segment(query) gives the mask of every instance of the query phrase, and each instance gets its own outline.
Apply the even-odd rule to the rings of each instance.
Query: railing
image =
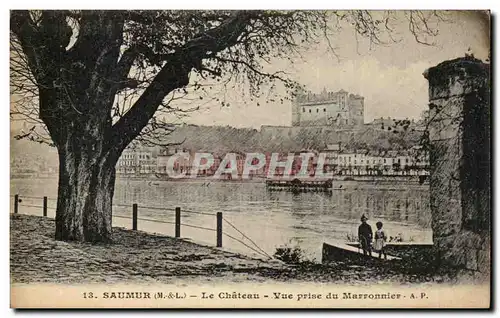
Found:
[[[112,217],[131,220],[133,232],[138,230],[138,221],[143,221],[164,224],[174,224],[175,238],[181,238],[181,226],[209,231],[216,232],[216,247],[222,248],[223,242],[223,235],[241,244],[256,253],[267,258],[273,258],[261,248],[250,238],[246,235],[233,224],[223,217],[222,212],[211,213],[195,211],[184,209],[181,210],[181,207],[169,208],[138,205],[137,202],[131,205],[121,204],[113,204],[113,207],[131,208],[132,216],[120,215],[113,215]],[[15,193],[14,198],[14,214],[18,214],[21,206],[26,207],[41,208],[44,217],[47,217],[47,209],[55,210],[57,208],[48,205],[48,201],[56,201],[56,199],[45,196],[41,197],[29,196],[21,196]],[[216,217],[216,229],[207,227],[184,223],[181,222],[181,212],[191,214],[206,216]],[[175,213],[175,222],[168,221],[149,218],[139,217],[139,208],[150,210],[169,211]],[[241,235],[244,239],[248,240],[249,244],[242,240],[223,231],[223,221]],[[36,200],[41,200],[43,205],[29,204],[23,201],[23,199]]]

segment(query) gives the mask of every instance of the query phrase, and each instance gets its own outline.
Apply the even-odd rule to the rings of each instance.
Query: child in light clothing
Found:
[[[382,228],[383,227],[383,223],[379,221],[376,224],[377,229],[374,236],[374,242],[373,249],[377,252],[379,253],[379,258],[381,258],[383,253],[384,255],[384,259],[387,259],[387,255],[385,251],[385,243],[387,239],[387,235],[386,234]]]

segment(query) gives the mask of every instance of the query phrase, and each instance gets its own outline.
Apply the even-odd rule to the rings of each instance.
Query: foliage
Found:
[[[286,263],[291,264],[299,264],[304,262],[308,262],[305,258],[304,251],[298,245],[294,246],[291,246],[287,244],[284,245],[276,248],[276,250],[274,254],[274,257]]]
[[[359,242],[359,236],[354,233],[347,233],[346,236],[346,242],[352,243],[356,243]]]

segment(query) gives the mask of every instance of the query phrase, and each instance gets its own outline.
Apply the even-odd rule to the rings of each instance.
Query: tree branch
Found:
[[[116,123],[114,124],[110,143],[120,153],[141,131],[145,127],[160,105],[165,96],[175,89],[181,88],[185,86],[189,83],[189,74],[193,68],[202,68],[201,61],[209,55],[213,55],[235,44],[240,36],[246,28],[253,14],[245,11],[234,12],[231,17],[217,27],[201,33],[188,42],[177,51],[169,56],[166,64],[157,75],[150,85],[134,104],[132,108]]]

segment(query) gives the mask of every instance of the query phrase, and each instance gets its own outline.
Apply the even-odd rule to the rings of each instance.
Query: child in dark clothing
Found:
[[[358,230],[358,234],[359,240],[361,247],[363,250],[363,254],[365,255],[369,254],[371,257],[372,253],[371,248],[371,244],[373,236],[373,232],[371,226],[365,221],[367,221],[367,217],[363,214],[361,218],[361,221],[363,223],[359,226]]]

